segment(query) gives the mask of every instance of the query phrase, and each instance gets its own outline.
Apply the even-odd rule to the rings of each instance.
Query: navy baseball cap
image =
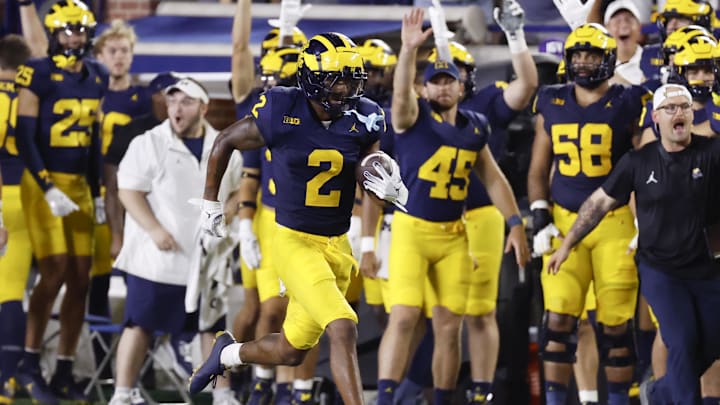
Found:
[[[437,75],[444,74],[450,76],[456,80],[460,80],[460,73],[456,65],[450,62],[441,61],[437,61],[429,64],[426,68],[424,72],[424,84],[431,80]]]
[[[173,72],[164,72],[156,75],[148,85],[148,89],[153,93],[159,92],[164,90],[168,87],[177,83],[181,79]]]

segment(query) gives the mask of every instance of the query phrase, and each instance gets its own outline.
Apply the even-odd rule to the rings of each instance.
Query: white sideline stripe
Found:
[[[401,21],[404,14],[411,10],[411,6],[381,5],[348,5],[316,4],[308,10],[302,19],[338,19],[338,16],[346,16],[350,19],[359,21],[370,20]],[[199,7],[197,2],[184,2],[162,1],[157,8],[155,15],[205,17],[229,17],[234,16],[236,4],[204,3]],[[256,18],[277,18],[280,14],[280,4],[264,4],[252,3],[252,15]],[[449,6],[444,8],[447,21],[461,21],[467,7],[463,6]]]
[[[232,52],[232,46],[229,42],[230,38],[228,33],[228,44],[189,43],[138,42],[135,46],[134,53],[138,55],[144,55],[199,56],[231,56]],[[260,55],[260,44],[250,46],[253,55]]]

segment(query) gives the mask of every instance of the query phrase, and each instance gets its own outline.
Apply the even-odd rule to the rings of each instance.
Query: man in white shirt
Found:
[[[632,0],[616,0],[609,4],[604,14],[603,23],[610,33],[616,39],[617,45],[617,62],[614,76],[611,82],[639,85],[644,79],[640,66],[640,61],[642,54],[642,47],[639,43],[641,39],[641,16],[639,10]]]
[[[165,89],[169,117],[159,125],[134,139],[119,166],[117,177],[120,200],[126,209],[123,245],[114,266],[126,272],[127,295],[125,311],[125,326],[117,351],[116,390],[110,403],[116,405],[132,403],[131,395],[153,332],[177,333],[197,329],[197,317],[192,322],[185,312],[185,293],[193,255],[200,246],[199,216],[201,208],[187,203],[192,197],[201,197],[210,151],[218,132],[205,121],[209,98],[205,89],[193,79],[185,78]],[[231,169],[221,185],[225,196],[238,183],[242,159],[237,152],[230,160]]]

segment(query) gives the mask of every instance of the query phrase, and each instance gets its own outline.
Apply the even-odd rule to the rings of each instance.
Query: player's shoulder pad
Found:
[[[93,75],[96,79],[97,84],[102,84],[105,89],[109,86],[109,72],[107,68],[101,63],[94,59],[86,59],[82,62],[92,78]]]
[[[488,120],[486,116],[478,112],[471,110],[466,109],[462,109],[458,111],[460,112],[469,120],[471,124],[475,129],[475,134],[489,136],[491,132],[491,128]]]
[[[569,85],[567,84],[554,84],[552,85],[545,85],[540,87],[535,98],[533,105],[533,113],[541,113],[546,108],[551,105],[564,106],[566,101],[565,98],[566,90]]]

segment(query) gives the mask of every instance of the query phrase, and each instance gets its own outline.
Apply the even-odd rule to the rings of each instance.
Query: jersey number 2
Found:
[[[467,187],[469,174],[477,158],[477,152],[448,146],[441,146],[419,169],[418,174],[418,178],[434,183],[430,190],[430,197],[437,199],[449,199],[457,201],[461,201],[465,199],[467,194]],[[463,181],[462,185],[458,184],[450,184],[453,179],[459,179]],[[451,171],[453,160],[455,164],[454,170]]]
[[[339,207],[341,195],[341,190],[332,190],[325,194],[321,193],[321,188],[331,179],[339,174],[342,170],[344,161],[343,156],[339,151],[330,149],[315,149],[308,157],[308,166],[315,167],[320,167],[322,163],[329,163],[331,167],[319,173],[307,182],[306,189],[305,205],[317,207]]]
[[[558,171],[565,176],[576,176],[581,172],[588,177],[606,176],[612,169],[611,157],[612,141],[612,128],[606,123],[587,123],[580,128],[578,124],[556,124],[551,126],[553,151],[554,155],[564,155],[568,157],[558,162]],[[574,142],[579,138],[579,146]]]
[[[97,99],[60,99],[53,105],[53,113],[59,115],[64,114],[69,112],[70,114],[53,124],[50,130],[50,147],[85,147],[90,145],[91,139],[92,126],[95,121],[99,102]],[[83,130],[70,130],[70,128],[76,125],[83,128]]]

